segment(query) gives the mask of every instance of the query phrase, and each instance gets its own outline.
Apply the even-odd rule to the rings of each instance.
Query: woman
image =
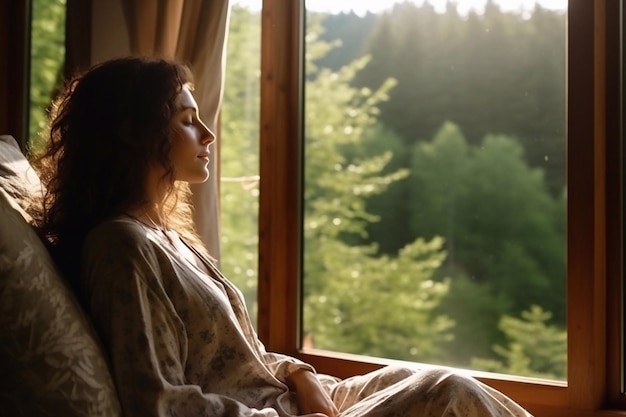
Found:
[[[444,370],[417,371],[391,367],[342,381],[316,373],[312,366],[291,357],[266,351],[255,334],[239,291],[217,270],[191,228],[188,184],[207,181],[210,145],[217,139],[200,119],[192,91],[192,77],[186,66],[167,60],[131,57],[102,63],[72,81],[53,107],[49,145],[41,159],[41,174],[47,188],[42,229],[53,244],[54,253],[91,314],[111,359],[112,369],[125,415],[130,416],[423,416],[529,416],[522,408],[500,393],[476,381]],[[81,255],[81,269],[73,268],[71,261]]]

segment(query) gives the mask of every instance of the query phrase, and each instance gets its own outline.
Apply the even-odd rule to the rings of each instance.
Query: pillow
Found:
[[[13,137],[8,135],[0,135],[0,188],[4,189],[20,206],[24,210],[28,211],[29,202],[35,197],[39,197],[43,190],[40,180],[35,171],[22,153],[17,143]]]
[[[121,416],[120,406],[105,358],[92,327],[69,288],[58,272],[47,250],[31,226],[25,221],[23,208],[0,186],[0,415],[15,416],[63,416],[72,417],[101,416],[114,417]],[[23,163],[17,159],[9,161],[16,173],[24,168]],[[0,152],[5,163],[7,154]]]

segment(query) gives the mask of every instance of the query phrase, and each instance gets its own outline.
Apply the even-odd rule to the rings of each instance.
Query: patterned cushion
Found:
[[[42,193],[42,185],[36,173],[22,153],[17,143],[13,137],[8,135],[0,135],[0,187],[16,200],[19,205],[28,212],[29,197]]]
[[[58,273],[45,247],[31,226],[25,221],[23,209],[10,194],[11,190],[4,190],[5,182],[0,185],[0,416],[99,416],[116,417],[121,415],[111,376],[95,334],[72,293]],[[24,168],[22,161],[15,157],[11,162],[13,168]],[[0,165],[8,159],[0,141]],[[22,184],[30,185],[25,179]],[[0,177],[7,178],[3,172]]]

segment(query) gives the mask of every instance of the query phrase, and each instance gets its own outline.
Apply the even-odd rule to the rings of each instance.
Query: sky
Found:
[[[307,8],[317,11],[322,11],[334,13],[351,10],[360,15],[364,15],[367,11],[378,12],[390,8],[393,3],[405,1],[403,0],[304,0]],[[498,4],[503,11],[531,11],[537,3],[543,7],[548,9],[566,11],[568,0],[493,0],[495,4]],[[453,3],[456,3],[458,12],[465,15],[470,9],[480,12],[488,0],[449,0]],[[419,5],[427,1],[433,5],[436,10],[443,11],[448,0],[410,0]],[[234,3],[258,7],[262,2],[262,0],[233,0]]]

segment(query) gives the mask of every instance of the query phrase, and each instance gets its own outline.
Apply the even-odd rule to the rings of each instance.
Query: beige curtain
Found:
[[[199,105],[201,117],[218,136],[218,117],[223,92],[226,43],[230,9],[228,0],[122,0],[122,7],[127,26],[131,53],[146,55],[158,55],[177,59],[189,64],[195,75],[195,88],[194,95]],[[195,214],[194,219],[197,230],[212,256],[219,260],[220,255],[219,236],[219,139],[213,147],[210,167],[211,173],[210,180],[203,184],[193,186]]]

